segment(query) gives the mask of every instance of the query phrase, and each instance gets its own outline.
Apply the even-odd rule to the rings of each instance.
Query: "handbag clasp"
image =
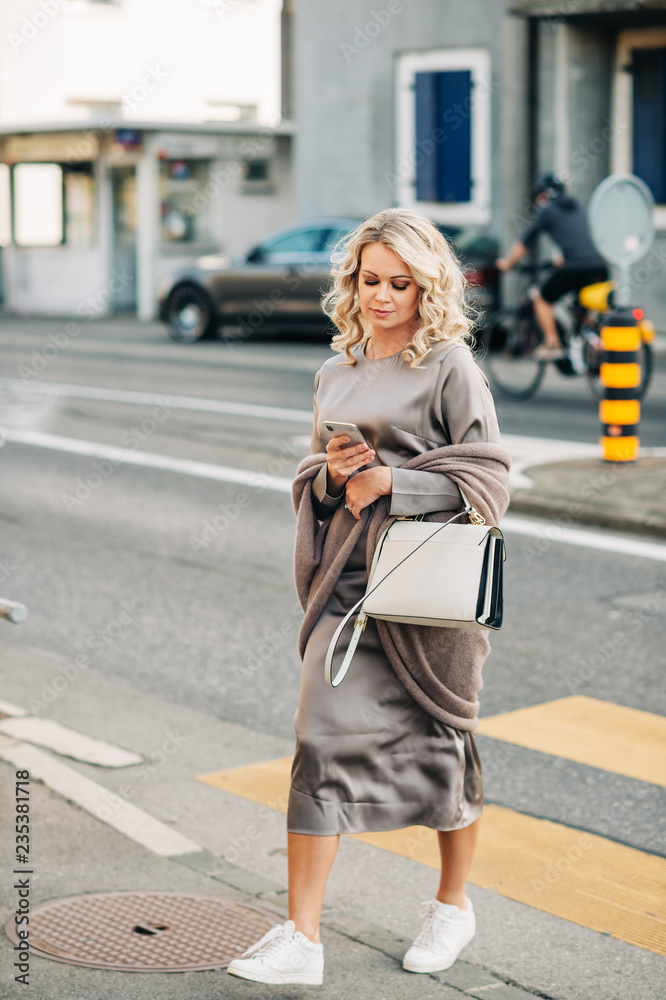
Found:
[[[464,509],[469,519],[470,523],[478,525],[482,525],[486,523],[484,517],[472,507],[470,506]]]

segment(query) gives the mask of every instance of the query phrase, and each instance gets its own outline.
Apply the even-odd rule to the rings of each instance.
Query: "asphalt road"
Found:
[[[226,338],[180,346],[169,340],[161,323],[139,324],[135,319],[74,323],[74,332],[67,334],[67,320],[18,319],[0,316],[0,369],[3,375],[27,382],[60,381],[131,388],[185,393],[234,400],[249,397],[254,401],[310,408],[312,395],[312,375],[330,353],[326,343],[317,338],[257,334],[250,342],[240,338],[230,329]],[[599,434],[598,405],[592,397],[583,377],[564,377],[551,365],[535,398],[522,402],[498,398],[496,402],[500,426],[503,432],[596,443]],[[653,380],[641,408],[641,443],[647,446],[663,446],[666,415],[666,354],[657,355]],[[262,372],[279,374],[279,378],[260,378]]]
[[[4,627],[5,663],[13,652],[42,649],[63,657],[87,656],[92,669],[133,691],[278,740],[290,740],[300,678],[294,640],[300,617],[292,580],[293,513],[287,492],[202,478],[177,471],[107,463],[88,455],[8,441],[0,453],[1,593],[28,604],[30,617],[20,628]],[[174,405],[173,398],[185,396],[307,411],[311,405],[313,374],[329,352],[315,341],[262,340],[246,345],[206,344],[184,347],[168,342],[159,327],[111,323],[82,331],[26,380],[25,367],[37,367],[57,323],[3,320],[0,326],[1,377],[26,383],[0,383],[0,423],[22,430],[219,465],[289,479],[310,445],[308,420],[206,412]],[[505,628],[493,637],[482,696],[482,717],[576,695],[666,715],[664,688],[666,577],[662,562],[554,542],[536,545],[533,538],[507,533]],[[486,774],[486,800],[664,856],[663,810],[636,779],[516,746],[506,767],[505,743],[479,736]],[[596,408],[584,388],[554,384],[531,403],[498,407],[504,431],[593,442],[598,432]],[[161,401],[146,404],[43,391],[46,383],[153,392]],[[644,409],[643,443],[662,446],[666,399],[663,371]],[[13,677],[6,690],[32,712],[47,711],[43,685]],[[619,628],[627,636],[621,647],[607,644]]]
[[[11,579],[11,592],[30,606],[32,614],[21,635],[66,655],[91,649],[103,669],[113,671],[140,687],[253,728],[288,736],[299,684],[295,648],[280,632],[299,620],[292,580],[293,515],[288,494],[205,480],[172,472],[109,464],[110,472],[94,458],[10,443],[2,452],[4,493],[2,509],[8,557],[20,566]],[[185,395],[308,411],[313,373],[328,353],[324,344],[270,339],[233,347],[214,342],[185,347],[167,342],[159,326],[146,328],[142,336],[117,324],[99,328],[62,350],[31,383],[32,392],[4,388],[5,418],[21,428],[289,478],[309,448],[309,422],[197,412],[171,405],[170,400]],[[666,713],[666,700],[658,682],[663,670],[663,616],[647,617],[626,651],[585,682],[570,665],[588,660],[621,614],[665,584],[664,572],[658,563],[554,544],[541,553],[528,538],[509,539],[506,628],[494,637],[482,701],[485,716],[575,693]],[[547,423],[549,416],[580,412],[594,428],[594,408],[583,385],[573,400],[545,392],[520,419],[498,402],[504,430],[537,435],[540,425],[552,438],[564,435],[561,423]],[[0,333],[4,377],[15,377],[21,364],[32,364],[44,329],[33,323],[14,333],[7,319]],[[40,394],[45,382],[149,391],[165,402],[153,406]],[[123,602],[142,609],[122,640],[106,644],[103,633]],[[646,405],[645,438],[664,444],[658,416],[666,405],[666,395],[653,399],[654,418]],[[581,808],[586,797],[573,787],[558,805],[559,817]]]

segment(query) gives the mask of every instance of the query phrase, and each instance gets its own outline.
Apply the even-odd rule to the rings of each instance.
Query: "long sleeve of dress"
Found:
[[[324,520],[331,516],[345,495],[344,486],[338,497],[328,493],[327,468],[325,464],[312,482],[312,495],[315,514],[319,520]],[[316,454],[323,451],[317,428],[318,422],[317,390],[319,378],[318,373],[315,379],[315,390],[313,400],[313,411],[314,415],[310,454]]]
[[[435,418],[450,444],[484,441],[500,444],[500,433],[493,398],[486,378],[466,346],[450,349],[442,367],[435,404]],[[458,486],[444,474],[394,468],[392,472],[393,483],[390,513],[394,515],[412,515],[441,510],[458,510],[463,502]]]

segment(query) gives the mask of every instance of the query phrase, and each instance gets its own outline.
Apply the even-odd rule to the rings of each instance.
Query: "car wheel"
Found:
[[[179,343],[192,343],[217,334],[218,321],[212,301],[208,293],[198,285],[191,283],[184,283],[175,287],[169,296],[165,312],[165,320],[170,336]]]

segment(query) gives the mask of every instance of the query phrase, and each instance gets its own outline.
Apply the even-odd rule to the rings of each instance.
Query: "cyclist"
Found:
[[[565,356],[558,334],[552,303],[568,292],[608,279],[608,270],[605,262],[595,248],[589,232],[585,210],[581,204],[567,192],[561,176],[553,171],[540,177],[532,189],[531,196],[541,209],[519,241],[513,244],[507,256],[496,261],[499,270],[508,271],[530,252],[539,233],[547,232],[562,252],[554,259],[557,269],[545,282],[540,289],[535,289],[530,293],[536,318],[545,341],[531,355],[538,360],[556,360]]]

